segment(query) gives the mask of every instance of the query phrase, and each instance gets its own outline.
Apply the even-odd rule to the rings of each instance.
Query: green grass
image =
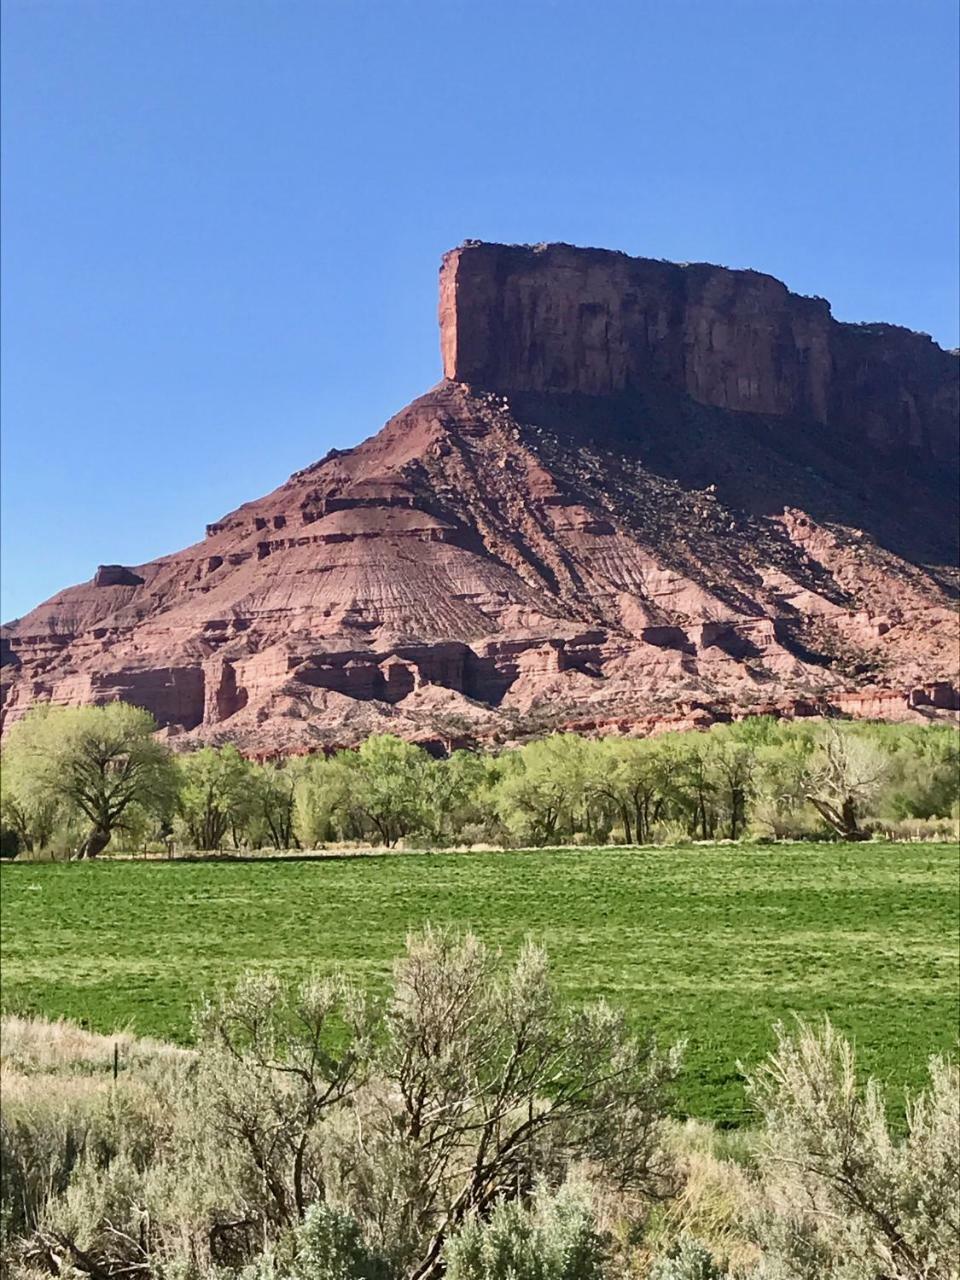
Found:
[[[6,864],[2,868],[2,1002],[4,1010],[68,1016],[105,1033],[120,1027],[181,1041],[189,1039],[191,1008],[202,993],[251,965],[275,968],[290,976],[340,965],[362,982],[381,988],[406,932],[428,921],[466,926],[511,953],[527,935],[547,945],[560,989],[571,998],[607,996],[665,1040],[686,1035],[690,1047],[678,1110],[734,1126],[746,1117],[737,1060],[756,1062],[771,1044],[771,1024],[780,1017],[827,1014],[857,1041],[863,1065],[894,1088],[922,1083],[927,1055],[956,1045],[958,1009],[958,855],[952,846],[873,844],[643,851],[583,850],[229,863]]]

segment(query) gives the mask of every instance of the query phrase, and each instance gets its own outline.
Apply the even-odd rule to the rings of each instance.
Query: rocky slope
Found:
[[[682,266],[560,245],[533,248],[470,243],[446,256],[441,272],[440,317],[445,379],[359,447],[330,454],[268,495],[208,525],[203,542],[142,566],[101,566],[90,583],[68,589],[3,630],[5,724],[35,702],[80,703],[122,698],[149,707],[172,736],[236,742],[258,754],[347,744],[376,729],[443,744],[510,738],[560,725],[642,731],[763,710],[920,718],[956,713],[957,359],[923,336],[889,325],[839,325],[823,300],[797,297],[769,276],[702,265]]]

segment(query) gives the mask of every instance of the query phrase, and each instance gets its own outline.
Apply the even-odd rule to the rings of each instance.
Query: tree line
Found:
[[[93,857],[106,850],[311,849],[338,843],[454,845],[641,844],[833,835],[852,840],[866,838],[872,824],[957,818],[960,813],[960,755],[957,731],[950,726],[778,720],[761,716],[700,731],[666,733],[652,738],[608,737],[595,740],[561,733],[496,753],[460,750],[443,759],[390,735],[371,735],[358,748],[261,764],[248,760],[232,744],[176,754],[156,737],[156,724],[148,712],[122,702],[100,707],[34,709],[12,728],[3,752],[1,817],[3,852]]]

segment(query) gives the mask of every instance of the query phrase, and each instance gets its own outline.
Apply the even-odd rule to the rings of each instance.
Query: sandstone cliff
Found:
[[[769,276],[700,265],[684,267],[595,250],[468,244],[446,256],[441,272],[440,320],[445,379],[359,447],[329,454],[269,495],[209,524],[202,542],[142,566],[100,566],[90,583],[65,591],[3,630],[4,718],[8,724],[36,701],[68,703],[122,698],[149,707],[171,734],[211,740],[230,738],[257,752],[322,748],[384,729],[439,743],[508,738],[556,725],[641,731],[755,711],[927,717],[956,711],[957,637],[953,587],[957,523],[957,360],[926,337],[890,326],[839,325],[824,300],[799,298]]]
[[[468,244],[445,255],[440,280],[441,344],[446,378],[476,386],[514,391],[582,393],[597,397],[664,384],[705,405],[815,422],[885,452],[956,464],[958,397],[956,358],[924,335],[890,325],[849,325],[834,321],[827,300],[794,295],[778,280],[755,271],[735,271],[705,264],[682,265],[557,244],[538,247]]]

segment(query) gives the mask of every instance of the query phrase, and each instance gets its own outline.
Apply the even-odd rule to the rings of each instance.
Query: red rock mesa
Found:
[[[327,749],[382,730],[445,747],[473,741],[506,741],[556,727],[642,732],[762,711],[923,719],[957,713],[957,359],[926,336],[889,325],[838,324],[823,299],[799,297],[770,276],[700,264],[680,265],[561,245],[529,247],[469,243],[445,256],[440,276],[440,327],[445,379],[354,449],[332,452],[269,494],[209,524],[202,542],[139,566],[108,565],[3,629],[5,725],[38,701],[70,704],[124,699],[151,709],[168,734],[188,742],[232,740],[258,754]]]

